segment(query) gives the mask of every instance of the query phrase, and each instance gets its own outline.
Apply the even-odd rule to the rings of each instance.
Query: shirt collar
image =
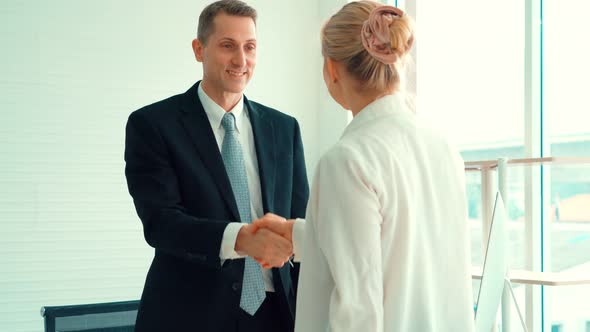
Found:
[[[342,136],[354,131],[358,128],[363,127],[365,123],[370,122],[377,118],[387,115],[392,115],[396,114],[413,116],[414,114],[406,105],[404,100],[405,96],[399,92],[394,94],[384,96],[372,102],[363,108],[352,120],[345,129]]]
[[[213,129],[216,130],[221,127],[221,121],[226,112],[223,108],[213,101],[205,92],[202,88],[202,84],[199,84],[198,89],[198,96],[202,104],[206,114],[210,122]],[[230,111],[234,116],[236,120],[236,129],[239,134],[240,130],[243,116],[245,108],[244,105],[244,98],[243,93],[238,102]]]

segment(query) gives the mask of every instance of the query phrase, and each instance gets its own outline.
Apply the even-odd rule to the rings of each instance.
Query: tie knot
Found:
[[[235,130],[235,118],[233,114],[228,112],[223,116],[221,123],[226,132]]]

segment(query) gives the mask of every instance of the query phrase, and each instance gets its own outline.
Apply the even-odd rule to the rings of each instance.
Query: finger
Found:
[[[277,239],[275,239],[274,243],[278,251],[285,254],[291,254],[293,250],[293,247],[291,241],[290,241],[285,238],[281,236]]]
[[[259,263],[263,269],[269,269],[273,268],[274,265],[262,259],[256,259],[257,263]]]
[[[269,257],[252,257],[256,262],[257,263],[261,265],[259,266],[264,266],[269,264],[270,262],[268,258]]]
[[[289,257],[293,256],[291,255],[293,254],[286,251],[284,252],[276,252],[273,256],[272,260],[273,266],[277,264],[283,264],[289,260]]]
[[[268,217],[265,215],[264,217],[256,220],[251,224],[258,226],[256,227],[261,228],[276,228],[278,224],[283,222],[281,220],[276,218],[277,217]]]
[[[289,227],[286,227],[287,223],[281,222],[265,220],[261,225],[258,225],[267,229],[283,237],[287,237],[289,232]]]
[[[287,251],[292,251],[292,243],[280,232],[275,233],[273,229],[264,228],[266,229],[260,230],[260,232],[265,231],[264,235],[266,242],[272,244],[273,248],[282,252]]]
[[[256,229],[254,225],[252,224],[247,224],[241,227],[245,229],[252,234],[256,233]]]
[[[268,265],[270,268],[275,267],[280,267],[281,261],[281,259],[275,256],[276,257],[273,257],[268,261],[266,265]]]
[[[285,218],[275,214],[271,213],[266,213],[263,218],[266,219],[274,221],[285,222],[286,220]]]
[[[292,254],[293,249],[290,241],[266,228],[261,228],[256,234],[258,243],[262,246],[261,259],[265,262],[275,266],[282,265]]]
[[[257,234],[260,235],[260,241],[264,241],[264,242],[269,244],[282,242],[285,243],[290,243],[290,241],[286,239],[282,231],[276,227],[272,226],[268,227],[262,228],[260,228]]]
[[[271,224],[271,221],[263,218],[259,219],[258,219],[253,222],[252,225],[254,225],[258,228],[262,228],[267,227]]]
[[[253,223],[251,225],[251,233],[253,234],[257,233],[260,227],[260,226]]]
[[[274,236],[276,236],[276,234],[267,228],[265,227],[263,228],[259,228],[256,234],[259,237],[260,241],[267,242],[265,241],[270,241],[274,240],[271,238]]]

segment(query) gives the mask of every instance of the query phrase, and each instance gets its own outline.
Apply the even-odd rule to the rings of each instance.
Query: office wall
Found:
[[[201,67],[193,58],[190,42],[195,35],[198,14],[209,1],[87,1],[61,0],[52,2],[4,0],[0,6],[0,91],[0,269],[0,331],[42,331],[42,322],[39,312],[40,306],[138,299],[152,253],[142,238],[141,227],[128,194],[123,171],[124,127],[130,112],[144,105],[186,90],[201,76]],[[337,105],[319,101],[327,96],[322,83],[318,33],[321,22],[326,16],[316,1],[272,1],[257,0],[248,2],[259,10],[258,35],[258,63],[255,75],[246,93],[249,97],[297,117],[301,124],[310,178],[320,152],[337,138],[344,124],[345,113],[337,111]],[[327,107],[328,116],[320,116]],[[329,124],[320,128],[320,121]]]

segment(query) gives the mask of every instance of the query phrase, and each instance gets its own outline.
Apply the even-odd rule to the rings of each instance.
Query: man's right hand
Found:
[[[273,232],[269,229],[256,227],[255,224],[262,221],[267,222],[285,222],[285,218],[269,213],[250,224],[243,226],[240,230],[237,237],[235,247],[236,252],[244,254],[253,258],[265,268],[272,267],[282,267],[289,259],[293,253],[293,249],[291,241],[287,240],[282,236]]]
[[[284,218],[263,218],[256,220],[252,223],[256,229],[268,229],[277,234],[285,238],[290,242],[292,242],[293,226],[296,220],[292,219],[287,220]]]

